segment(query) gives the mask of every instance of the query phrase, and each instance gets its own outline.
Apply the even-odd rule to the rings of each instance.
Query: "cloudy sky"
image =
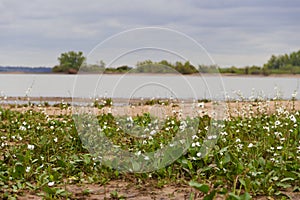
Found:
[[[300,49],[300,1],[296,0],[177,0],[170,1],[164,0],[141,1],[135,0],[86,0],[33,0],[29,1],[9,0],[0,0],[0,65],[4,66],[8,65],[12,66],[47,66],[51,67],[57,64],[57,57],[63,52],[72,50],[83,51],[86,55],[100,42],[113,35],[129,29],[153,26],[177,30],[191,37],[204,47],[216,63],[221,66],[230,66],[261,65],[266,62],[271,54],[279,54],[292,52]]]

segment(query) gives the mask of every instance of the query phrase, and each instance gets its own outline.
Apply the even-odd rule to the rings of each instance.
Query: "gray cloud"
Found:
[[[236,0],[228,0],[224,1],[210,0],[169,1],[165,0],[144,1],[126,0],[121,1],[95,0],[84,1],[80,0],[53,0],[49,1],[35,0],[30,1],[2,0],[0,4],[0,65],[28,65],[37,66],[44,65],[51,66],[55,65],[57,56],[64,51],[73,50],[81,50],[87,53],[97,44],[113,34],[132,28],[147,26],[158,26],[172,28],[187,34],[194,38],[205,47],[219,65],[242,65],[261,64],[265,62],[271,54],[285,53],[299,49],[300,42],[298,38],[300,13],[300,2],[291,0],[248,0],[244,1]]]

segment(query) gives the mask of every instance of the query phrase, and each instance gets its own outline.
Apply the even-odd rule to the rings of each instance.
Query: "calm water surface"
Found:
[[[129,98],[175,98],[190,99],[188,98],[207,99],[222,98],[225,94],[233,98],[238,98],[240,93],[245,97],[258,96],[262,96],[266,98],[272,98],[276,95],[280,95],[282,98],[289,99],[294,92],[299,90],[299,78],[279,77],[236,77],[202,76],[160,75],[79,75],[57,75],[35,74],[31,75],[25,74],[0,74],[0,91],[2,96],[14,96],[45,97],[100,97]],[[299,99],[299,95],[295,96]]]

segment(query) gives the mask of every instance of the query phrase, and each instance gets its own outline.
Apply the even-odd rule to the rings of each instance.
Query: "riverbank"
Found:
[[[193,116],[191,117],[207,115],[211,116],[213,112],[218,112],[220,116],[227,118],[231,116],[241,116],[246,117],[255,114],[271,114],[283,108],[288,111],[296,110],[300,110],[300,100],[291,101],[291,100],[256,101],[243,101],[211,102],[201,101],[197,102],[189,101],[184,102],[179,100],[175,101],[161,100],[154,101],[150,99],[135,99],[128,101],[125,99],[116,99],[112,100],[112,104],[107,104],[105,99],[99,100],[96,106],[92,100],[86,101],[79,99],[66,98],[53,97],[45,98],[30,98],[29,102],[27,98],[18,98],[16,99],[11,97],[7,99],[8,104],[4,101],[0,102],[0,106],[6,109],[9,109],[20,112],[26,112],[30,110],[38,112],[42,112],[48,115],[71,115],[76,111],[89,110],[96,114],[106,114],[110,113],[116,116],[121,116],[125,115],[132,116],[143,115],[143,113],[149,113],[155,116],[162,118],[166,116],[172,116],[179,113],[182,117]],[[14,104],[18,101],[22,102],[24,104]],[[50,104],[47,102],[53,102]],[[245,113],[249,113],[246,116]]]
[[[300,74],[271,74],[267,75],[257,74],[246,74],[226,73],[198,73],[190,74],[170,73],[119,73],[121,72],[115,73],[93,73],[81,72],[78,74],[58,73],[49,72],[51,73],[40,72],[30,73],[23,72],[19,72],[15,71],[17,72],[0,72],[0,74],[15,75],[68,75],[72,76],[81,75],[98,75],[102,74],[114,76],[115,75],[124,75],[129,76],[127,75],[138,76],[142,75],[151,76],[201,76],[207,76],[207,77],[211,76],[232,77],[274,77],[293,78],[300,78]]]
[[[202,147],[208,145],[210,140],[217,137],[211,131],[210,119],[205,113],[211,111],[212,102],[203,103],[198,101],[193,109],[194,113],[203,114],[200,120],[189,147],[184,154],[171,164],[155,171],[142,173],[122,172],[104,164],[99,156],[87,151],[87,141],[97,145],[92,147],[94,152],[101,152],[101,142],[97,142],[97,133],[87,131],[83,133],[77,132],[75,121],[71,115],[72,108],[67,104],[63,102],[56,107],[37,105],[22,105],[0,104],[0,164],[1,168],[0,177],[0,198],[5,199],[11,196],[21,199],[63,199],[67,198],[76,199],[156,199],[217,199],[254,199],[272,199],[289,197],[295,200],[299,199],[300,170],[300,143],[299,128],[300,124],[299,101],[264,101],[262,102],[228,102],[228,116],[220,126],[221,130],[210,152],[203,151]],[[147,115],[134,116],[128,120],[141,126],[146,137],[137,137],[126,132],[126,127],[116,123],[115,118],[117,114],[122,114],[121,110],[113,110],[123,106],[94,108],[99,113],[99,130],[113,143],[115,148],[120,148],[140,156],[131,166],[118,155],[113,162],[121,162],[120,166],[134,167],[138,169],[148,165],[143,164],[152,160],[165,160],[161,158],[153,158],[144,153],[160,150],[164,153],[159,155],[169,159],[171,151],[165,151],[164,147],[174,146],[173,136],[193,130],[185,127],[186,119],[173,117],[184,113],[184,106],[158,105],[138,105],[127,107],[142,113],[154,107],[153,113],[165,114],[164,110],[172,109],[170,118],[158,129],[154,125]],[[104,154],[115,155],[109,151]],[[173,113],[173,109],[179,112]]]

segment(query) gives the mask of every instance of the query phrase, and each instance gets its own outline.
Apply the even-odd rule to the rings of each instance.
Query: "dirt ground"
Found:
[[[42,112],[48,115],[54,116],[57,115],[71,115],[77,111],[82,112],[86,112],[90,111],[95,114],[111,113],[115,116],[123,116],[121,115],[133,116],[140,115],[146,112],[148,112],[154,116],[162,118],[166,116],[171,116],[175,114],[179,114],[183,117],[188,116],[199,116],[207,114],[212,115],[212,113],[218,113],[220,117],[236,116],[245,113],[255,113],[259,112],[264,113],[272,113],[279,107],[283,107],[289,110],[300,110],[300,101],[298,100],[293,102],[291,101],[274,101],[252,102],[219,102],[215,103],[209,102],[205,103],[177,102],[166,105],[140,105],[137,101],[130,105],[126,105],[122,106],[113,104],[111,107],[104,107],[101,109],[95,108],[92,106],[79,107],[75,106],[62,109],[58,107],[51,106],[42,106],[34,105],[33,107],[27,106],[29,107],[18,106],[6,104],[0,104],[2,107],[11,109],[17,111],[23,112],[29,110],[33,110],[38,112]],[[71,99],[67,99],[69,100],[64,100],[65,103],[72,103]],[[252,111],[248,110],[252,108]]]
[[[189,200],[191,199],[196,200],[200,200],[204,198],[203,194],[188,186],[169,185],[161,188],[157,188],[152,185],[148,185],[138,186],[134,184],[120,180],[121,181],[111,181],[105,185],[88,184],[76,185],[66,185],[64,189],[73,194],[69,196],[70,199],[87,200],[101,200],[105,199],[110,200],[122,199],[131,200]],[[38,200],[43,199],[42,197],[32,193],[28,192],[18,198],[20,200],[29,200],[27,199]],[[286,192],[282,192],[289,196],[291,200],[300,200],[300,193]],[[258,196],[251,199],[258,200],[275,200],[277,197],[263,196]],[[227,198],[225,196],[218,194],[215,198],[215,200],[223,200]]]

